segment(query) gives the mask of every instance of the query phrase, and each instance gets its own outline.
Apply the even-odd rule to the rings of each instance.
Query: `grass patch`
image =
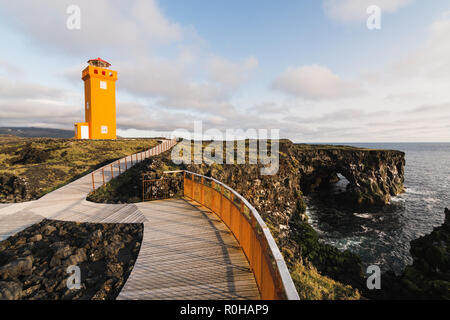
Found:
[[[323,276],[312,266],[307,267],[302,264],[298,263],[291,272],[291,276],[299,294],[301,300],[357,300],[361,298],[360,293],[350,286],[337,282],[330,278]]]
[[[158,144],[157,139],[129,139],[107,140],[86,140],[43,138],[24,138],[12,136],[0,136],[0,175],[5,174],[13,175],[27,179],[28,196],[26,200],[36,199],[106,164],[128,155],[151,148]],[[0,202],[6,202],[8,194],[0,194]],[[15,197],[14,201],[22,201]]]

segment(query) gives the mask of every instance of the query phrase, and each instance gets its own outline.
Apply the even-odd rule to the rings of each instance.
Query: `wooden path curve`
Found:
[[[184,200],[165,200],[136,204],[146,219],[142,246],[133,270],[118,299],[187,299],[191,300],[222,299],[259,299],[259,293],[254,276],[249,267],[248,261],[236,240],[229,230],[216,215],[205,209],[198,208],[194,204]]]
[[[0,241],[46,218],[52,220],[99,223],[144,223],[144,235],[139,254],[132,272],[117,299],[138,299],[142,300],[155,299],[259,299],[259,292],[253,275],[244,254],[235,238],[217,216],[209,211],[198,207],[185,200],[170,200],[133,204],[100,204],[89,202],[85,199],[92,189],[91,173],[44,196],[39,200],[16,204],[0,204]],[[125,170],[123,158],[120,170],[117,163],[113,165],[113,172],[110,164],[104,167],[105,183]],[[131,155],[126,159],[130,163]]]

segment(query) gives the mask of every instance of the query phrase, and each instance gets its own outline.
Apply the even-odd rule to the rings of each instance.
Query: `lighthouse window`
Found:
[[[107,85],[106,81],[100,81],[100,88],[106,90],[107,89]]]
[[[98,74],[98,70],[94,70],[94,74]]]
[[[102,75],[106,75],[106,72],[104,71],[102,71]]]
[[[101,126],[101,133],[103,134],[107,134],[108,132],[108,126]]]

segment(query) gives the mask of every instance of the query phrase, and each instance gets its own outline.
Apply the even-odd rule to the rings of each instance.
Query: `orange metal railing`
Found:
[[[214,179],[191,172],[183,170],[176,172],[183,173],[184,196],[199,203],[213,212],[223,221],[235,236],[247,258],[256,280],[262,299],[267,300],[279,299],[298,300],[299,297],[285,262],[268,228],[255,208],[238,193],[226,185]]]
[[[119,175],[123,172],[130,168],[137,163],[142,161],[153,156],[158,155],[170,149],[177,144],[176,138],[170,140],[166,140],[154,147],[150,149],[131,155],[107,165],[91,173],[92,185],[92,193],[98,188],[105,185],[108,181]]]

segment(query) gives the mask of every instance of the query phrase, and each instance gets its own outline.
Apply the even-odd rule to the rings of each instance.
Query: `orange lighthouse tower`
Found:
[[[82,71],[82,80],[84,81],[85,101],[85,122],[75,124],[75,139],[116,139],[116,112],[115,83],[117,80],[117,71],[107,69],[112,65],[100,58],[88,60],[88,66]]]

